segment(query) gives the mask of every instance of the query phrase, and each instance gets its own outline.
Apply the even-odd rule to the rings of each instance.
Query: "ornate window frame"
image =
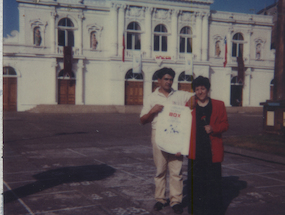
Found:
[[[102,41],[103,43],[102,39],[101,34],[102,36],[103,27],[97,24],[98,23],[92,23],[94,24],[90,24],[86,26],[88,31],[88,33],[90,40],[89,45],[89,49],[92,51],[101,51],[102,49]],[[93,49],[91,45],[91,39],[92,33],[95,33],[97,41],[97,44],[96,49]]]
[[[45,34],[46,26],[48,25],[46,21],[46,23],[44,23],[39,19],[33,19],[35,20],[30,20],[30,27],[32,34],[30,42],[34,47],[44,47],[45,45]],[[41,37],[41,41],[40,45],[36,45],[34,42],[35,38],[34,37],[34,32],[36,28],[39,28],[40,29]]]

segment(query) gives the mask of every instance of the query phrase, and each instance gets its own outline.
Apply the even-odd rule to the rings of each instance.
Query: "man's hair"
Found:
[[[199,86],[203,86],[206,87],[207,90],[209,90],[211,85],[209,79],[205,77],[201,76],[198,76],[192,83],[192,87],[195,92],[195,88]]]
[[[165,67],[157,71],[157,77],[160,79],[162,79],[163,76],[167,74],[174,78],[175,76],[175,72],[170,68]]]

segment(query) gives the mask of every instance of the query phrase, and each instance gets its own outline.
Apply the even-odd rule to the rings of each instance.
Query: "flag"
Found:
[[[141,52],[140,50],[138,51],[133,50],[133,73],[139,74],[140,72],[141,74],[142,66]]]
[[[193,58],[192,54],[185,54],[185,75],[193,75]]]
[[[227,40],[226,35],[224,39],[225,49],[225,56],[224,67],[226,67],[227,61]]]
[[[238,69],[238,83],[243,83],[244,81],[244,62],[242,57],[237,57]]]
[[[123,47],[122,52],[122,60],[124,63],[125,59],[125,36],[123,33],[123,38],[122,45]]]
[[[65,76],[67,72],[68,74],[71,78],[72,74],[72,47],[68,46],[65,46],[64,49],[64,76]]]

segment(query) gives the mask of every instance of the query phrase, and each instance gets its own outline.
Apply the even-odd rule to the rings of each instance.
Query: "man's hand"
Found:
[[[213,130],[211,126],[212,125],[208,125],[204,126],[206,133],[209,134],[213,132]]]
[[[158,113],[162,111],[164,106],[162,105],[157,104],[150,110],[150,114],[154,114]]]
[[[193,110],[196,106],[197,102],[196,101],[196,96],[195,95],[191,97],[188,101],[188,105],[191,110]]]
[[[163,105],[159,105],[157,104],[149,111],[150,112],[144,115],[140,118],[140,123],[143,125],[147,123],[148,123],[152,122],[154,118],[157,113],[161,112],[164,106]]]
[[[179,152],[175,154],[176,157],[180,157],[181,156],[181,152]]]

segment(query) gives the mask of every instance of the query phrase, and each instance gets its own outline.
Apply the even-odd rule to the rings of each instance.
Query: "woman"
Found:
[[[223,160],[223,153],[222,133],[228,129],[228,121],[225,106],[222,101],[212,99],[208,96],[210,87],[209,79],[201,76],[198,76],[193,82],[193,88],[197,98],[197,103],[195,108],[192,113],[192,125],[190,145],[188,165],[188,193],[189,203],[188,212],[191,214],[200,215],[217,215],[223,214],[222,209],[221,173],[221,163]]]

